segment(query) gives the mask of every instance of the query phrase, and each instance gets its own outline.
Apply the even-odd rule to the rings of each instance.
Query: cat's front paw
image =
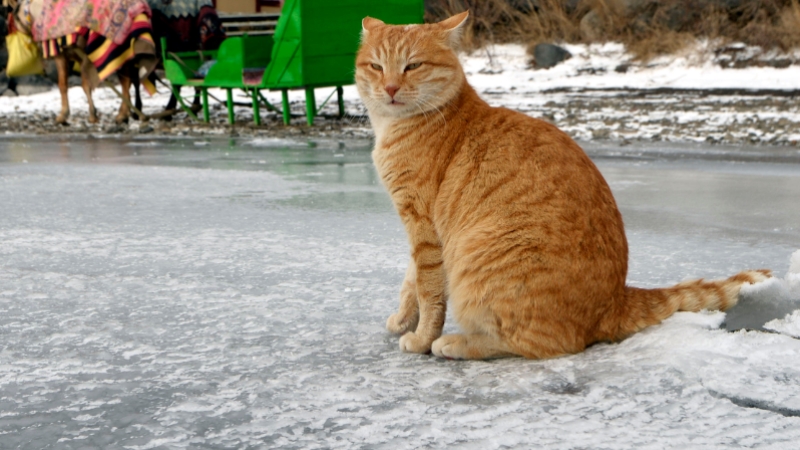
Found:
[[[399,313],[392,314],[388,319],[386,325],[387,330],[395,334],[402,334],[408,331],[415,331],[419,317],[417,313],[410,316]]]
[[[420,338],[416,333],[410,332],[405,334],[401,337],[399,342],[400,348],[403,352],[410,353],[426,354],[430,352],[431,348],[431,342]]]

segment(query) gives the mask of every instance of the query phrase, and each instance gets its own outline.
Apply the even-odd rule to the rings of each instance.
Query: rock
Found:
[[[625,73],[630,69],[631,65],[627,63],[617,65],[614,69],[614,71],[618,73]]]
[[[582,0],[564,0],[562,3],[562,7],[567,15],[571,16],[575,14],[582,5]]]
[[[2,93],[2,96],[7,97],[15,97],[17,96],[16,92],[11,89],[8,89]]]
[[[672,31],[682,31],[692,23],[695,19],[691,13],[689,13],[684,9],[678,6],[674,6],[663,13],[661,18],[657,21],[655,25],[663,27]]]
[[[534,47],[533,52],[535,67],[540,69],[553,67],[572,56],[568,51],[556,45],[547,43],[540,43]]]
[[[597,129],[591,129],[592,139],[597,140],[605,140],[610,138],[611,134],[611,130],[608,128],[601,128]]]
[[[15,78],[16,84],[15,90],[18,95],[31,95],[49,91],[54,88],[55,84],[47,78],[41,75],[27,75],[29,76],[17,77]]]
[[[787,68],[793,64],[792,60],[784,58],[780,58],[776,59],[772,59],[763,61],[763,65],[768,67],[781,68]]]
[[[589,41],[595,41],[602,37],[605,28],[605,24],[599,13],[595,10],[592,10],[582,18],[579,24],[579,28],[583,37]]]

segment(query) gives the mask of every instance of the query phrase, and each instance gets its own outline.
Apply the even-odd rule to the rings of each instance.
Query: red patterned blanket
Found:
[[[81,28],[86,28],[103,36],[118,46],[126,43],[138,15],[144,14],[147,18],[151,18],[151,10],[146,0],[21,0],[20,5],[20,18],[28,22],[34,41],[40,42],[63,37],[74,33]]]

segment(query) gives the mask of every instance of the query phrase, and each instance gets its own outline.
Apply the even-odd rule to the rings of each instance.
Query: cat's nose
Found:
[[[384,87],[386,91],[389,94],[391,98],[395,98],[394,97],[398,90],[399,92],[400,87],[395,85],[388,85]]]

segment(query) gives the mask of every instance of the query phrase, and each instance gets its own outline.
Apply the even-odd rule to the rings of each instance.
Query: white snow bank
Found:
[[[784,278],[775,277],[756,284],[743,286],[741,290],[741,301],[737,306],[729,311],[727,321],[730,330],[732,324],[733,328],[764,329],[795,337],[800,337],[800,249],[792,254],[789,270]]]
[[[800,308],[800,249],[791,256],[790,268],[784,280],[776,280],[780,287],[779,298],[789,299],[790,302],[794,302]],[[800,338],[800,310],[798,309],[787,315],[782,319],[775,319],[765,324],[764,328],[780,333]]]
[[[783,334],[795,337],[800,339],[800,310],[796,310],[782,319],[776,319],[769,322],[764,325],[764,328]]]
[[[665,88],[688,89],[782,89],[791,90],[800,88],[800,66],[794,65],[787,68],[757,67],[738,69],[725,69],[714,63],[710,49],[704,44],[689,48],[677,56],[666,56],[655,59],[646,64],[631,64],[632,55],[626,53],[622,44],[609,43],[586,45],[562,45],[574,56],[551,69],[533,70],[530,66],[531,59],[522,45],[510,44],[490,46],[463,57],[462,62],[469,76],[469,81],[480,90],[493,88],[538,91],[567,88],[592,89],[642,89]],[[622,73],[615,70],[619,65],[628,64],[627,72]]]

